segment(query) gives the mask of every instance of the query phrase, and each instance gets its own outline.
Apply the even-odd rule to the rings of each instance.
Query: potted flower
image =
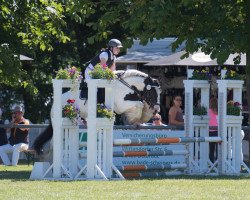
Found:
[[[67,118],[73,123],[71,124],[77,125],[77,119],[79,115],[80,111],[75,104],[75,99],[69,99],[68,98],[67,103],[62,109],[63,113],[63,117],[66,118]]]
[[[65,69],[59,69],[58,73],[57,71],[56,79],[67,79],[76,80],[80,80],[84,77],[82,77],[82,72],[79,70],[81,69],[79,69],[74,66],[70,67],[69,67]]]
[[[226,118],[226,122],[232,124],[241,124],[242,122],[243,116],[241,116],[241,109],[242,111],[241,104],[239,102],[229,101],[227,103]]]
[[[78,82],[80,85],[80,82],[82,79],[83,78],[82,73],[79,69],[74,66],[71,67],[69,67],[65,69],[60,69],[57,71],[56,78],[54,79],[64,80],[63,84],[66,88],[66,86],[69,87],[70,87],[71,84],[74,84]]]
[[[211,76],[212,77],[210,72],[207,70],[204,69],[200,71],[198,70],[194,70],[191,77],[190,76],[189,80],[211,80]]]
[[[207,123],[208,119],[207,112],[207,108],[204,106],[196,106],[198,107],[193,107],[193,119],[195,123]]]
[[[227,103],[227,115],[240,116],[241,112],[241,104],[239,102],[229,101]]]
[[[229,88],[242,87],[243,83],[244,83],[243,78],[244,80],[244,75],[241,75],[237,73],[233,70],[229,70],[223,69],[221,71],[221,81],[219,80],[217,80],[217,84],[218,82],[219,84],[225,82],[227,83],[227,87]]]
[[[97,104],[97,118],[104,118],[113,119],[115,118],[115,114],[112,110],[107,108],[104,104]]]
[[[102,66],[99,62],[95,67],[94,65],[94,70],[90,72],[90,75],[92,79],[102,79],[113,80],[115,77],[115,75],[112,70],[111,70],[106,66]]]
[[[226,70],[226,72],[223,78],[221,79],[228,80],[243,80],[244,78],[244,76],[237,73],[235,72],[237,71],[231,70]]]
[[[96,126],[98,127],[113,126],[114,124],[115,114],[112,110],[107,108],[104,104],[97,104],[96,117]]]
[[[196,106],[198,107],[193,107],[193,115],[204,116],[202,115],[207,115],[207,108],[204,106]]]
[[[190,69],[187,71],[188,75],[188,80],[185,80],[183,81],[186,89],[186,87],[197,88],[208,88],[209,86],[209,82],[211,79],[211,75],[208,71],[204,69],[200,71],[198,70],[192,70]]]

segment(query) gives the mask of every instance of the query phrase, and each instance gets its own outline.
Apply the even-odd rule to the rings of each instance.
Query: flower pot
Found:
[[[113,119],[103,118],[96,118],[96,126],[98,127],[113,126],[114,124],[114,119],[112,118]]]
[[[75,122],[74,122],[68,118],[61,118],[63,119],[62,122],[62,126],[76,126],[77,124],[77,119],[75,119]]]
[[[56,82],[60,82],[61,80],[62,84],[62,87],[67,88],[71,88],[77,86],[79,88],[81,81],[76,79],[77,80],[71,79],[54,79],[51,81]]]
[[[193,123],[196,124],[202,124],[207,125],[209,122],[209,116],[205,115],[197,116],[199,115],[193,115]]]
[[[223,79],[225,80],[217,80],[218,85],[222,85],[222,84],[226,86],[224,87],[231,88],[242,88],[243,86],[244,81],[242,80],[227,80]]]
[[[103,87],[101,88],[106,87],[110,87],[112,86],[113,87],[114,82],[115,84],[115,80],[99,79],[87,79],[86,82],[91,85],[96,85],[98,87]]]
[[[238,116],[230,115],[226,115],[225,120],[226,123],[233,124],[242,124],[243,116]]]
[[[208,80],[185,80],[183,81],[186,89],[186,87],[199,88],[209,88],[209,84]]]

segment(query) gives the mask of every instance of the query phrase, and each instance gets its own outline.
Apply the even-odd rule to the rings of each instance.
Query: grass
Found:
[[[250,199],[250,176],[224,177],[192,176],[179,176],[169,177],[165,179],[151,179],[137,180],[115,181],[71,181],[67,182],[59,181],[34,181],[28,180],[33,166],[28,166],[24,163],[17,166],[18,167],[0,165],[0,199],[23,199],[51,199],[55,200],[65,199],[69,200],[74,199],[210,199],[245,199]]]

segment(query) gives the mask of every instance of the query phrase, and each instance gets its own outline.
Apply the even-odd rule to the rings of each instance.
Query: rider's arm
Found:
[[[100,61],[101,66],[106,67],[107,66],[106,62],[107,64],[108,57],[108,53],[107,52],[103,52],[99,55]]]
[[[116,69],[115,61],[110,68],[112,71],[115,71]]]

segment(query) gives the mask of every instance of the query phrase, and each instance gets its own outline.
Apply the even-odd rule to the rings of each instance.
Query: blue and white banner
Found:
[[[162,164],[181,164],[185,163],[185,155],[172,155],[170,156],[158,156],[136,157],[114,157],[113,162],[115,166],[134,165],[141,165],[158,166]],[[139,130],[114,130],[113,133],[114,140],[117,139],[151,139],[156,138],[177,137],[184,137],[184,131],[182,130],[173,131],[169,130],[159,130],[145,129]],[[176,144],[158,145],[136,146],[114,146],[113,150],[114,152],[119,151],[158,151],[175,150],[179,151],[182,150],[186,150],[185,144]],[[80,131],[80,138],[81,142],[82,142],[87,140],[87,129]],[[86,151],[86,147],[81,150]]]

